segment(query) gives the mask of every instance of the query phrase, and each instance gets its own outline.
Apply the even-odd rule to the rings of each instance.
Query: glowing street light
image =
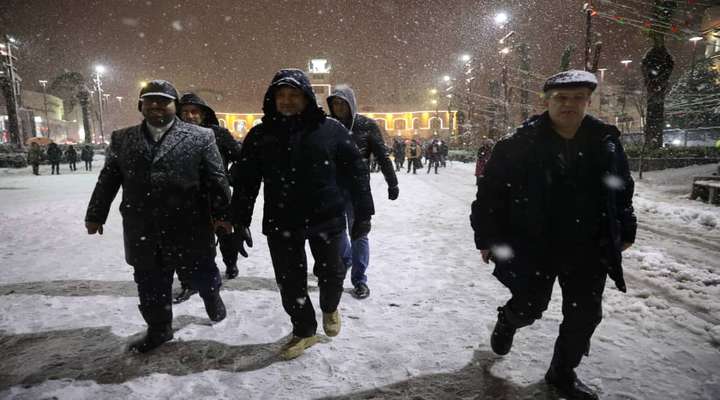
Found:
[[[436,105],[438,104],[438,101],[436,99],[432,99],[431,102],[431,104]]]
[[[622,60],[621,62],[625,67],[629,67],[628,66],[631,62],[632,64],[632,60],[626,59],[627,60]]]
[[[460,60],[464,62],[466,62],[470,61],[471,57],[469,54],[463,54],[460,56]]]
[[[696,36],[692,37],[688,40],[694,43],[699,42],[697,41],[703,40],[703,37],[699,36]]]
[[[444,82],[449,82],[451,79],[452,78],[448,75],[444,75],[442,78]]]
[[[430,89],[430,94],[435,95],[437,94],[437,89],[433,88],[434,89]]]
[[[500,12],[495,15],[494,20],[497,25],[501,26],[507,23],[509,19],[509,15],[504,12]]]
[[[600,81],[603,82],[604,80],[605,73],[607,70],[607,68],[599,68],[598,70],[600,73]]]
[[[96,65],[95,68],[95,72],[98,74],[104,74],[106,72],[106,68],[102,65]]]
[[[123,97],[121,96],[117,96],[115,97],[120,104],[122,104]]]

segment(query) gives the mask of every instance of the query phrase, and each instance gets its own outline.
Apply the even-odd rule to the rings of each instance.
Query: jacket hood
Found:
[[[204,110],[205,116],[203,123],[203,126],[219,126],[219,122],[216,115],[215,111],[209,106],[207,102],[195,93],[190,92],[182,95],[179,101],[179,106],[176,112],[179,118],[181,114],[181,109],[183,105],[194,105]]]
[[[308,101],[307,108],[302,114],[303,119],[320,121],[324,120],[326,116],[323,110],[318,106],[316,97],[309,79],[305,73],[298,69],[281,69],[274,76],[265,94],[263,104],[263,111],[264,115],[262,119],[263,123],[271,123],[280,117],[275,104],[275,92],[280,86],[287,85],[299,89],[304,93]]]
[[[326,101],[331,114],[332,112],[330,105],[331,101],[335,98],[339,98],[343,100],[349,105],[350,111],[352,117],[350,126],[348,129],[352,130],[356,116],[357,112],[357,103],[355,94],[353,90],[350,86],[344,85],[338,85],[331,93],[331,95],[327,97]]]

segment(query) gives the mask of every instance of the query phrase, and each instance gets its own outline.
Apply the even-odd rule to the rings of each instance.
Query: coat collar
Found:
[[[155,163],[171,151],[174,147],[187,138],[186,132],[184,128],[184,123],[176,117],[174,123],[166,133],[160,142],[158,150],[156,151],[155,156],[152,161],[153,165]]]

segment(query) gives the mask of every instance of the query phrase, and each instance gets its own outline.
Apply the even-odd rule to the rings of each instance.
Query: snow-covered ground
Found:
[[[344,295],[340,308],[343,326],[339,337],[323,339],[299,358],[285,363],[275,355],[292,330],[274,283],[266,242],[259,231],[262,197],[258,202],[253,230],[256,245],[240,263],[240,278],[226,282],[222,293],[230,312],[226,320],[210,325],[199,297],[174,307],[176,339],[148,355],[129,354],[123,349],[130,336],[143,331],[130,267],[124,264],[121,225],[116,203],[102,237],[86,235],[83,223],[85,208],[96,179],[96,173],[69,173],[65,164],[61,176],[29,175],[29,170],[0,172],[0,398],[27,399],[306,399],[328,397],[374,399],[554,398],[542,381],[561,319],[559,287],[543,319],[518,332],[511,354],[497,358],[489,348],[489,338],[496,316],[495,308],[505,302],[509,293],[492,276],[474,248],[468,213],[474,194],[474,166],[455,163],[435,174],[400,175],[400,200],[389,202],[383,177],[374,173],[372,183],[377,212],[371,235],[370,298],[360,301]],[[635,201],[640,224],[637,243],[625,254],[629,293],[619,293],[609,281],[605,294],[604,319],[593,338],[590,358],[585,358],[577,373],[605,399],[719,399],[720,390],[720,208],[687,199],[691,175],[710,173],[714,165],[650,173],[638,184]],[[310,295],[317,306],[317,290]]]

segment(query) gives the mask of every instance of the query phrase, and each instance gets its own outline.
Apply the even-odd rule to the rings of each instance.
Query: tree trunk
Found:
[[[660,44],[652,47],[645,55],[642,61],[642,70],[645,84],[647,91],[646,122],[644,132],[645,143],[648,149],[655,149],[661,147],[663,142],[664,116],[664,111],[665,97],[667,93],[669,79],[674,67],[674,60],[664,45]]]
[[[86,89],[81,89],[77,95],[81,109],[83,126],[85,133],[85,143],[89,144],[93,142],[92,138],[93,138],[90,121],[90,113],[88,108],[89,104],[89,93]]]
[[[5,99],[6,108],[8,116],[8,128],[10,139],[15,144],[17,149],[21,150],[24,148],[23,135],[21,134],[17,111],[17,99],[13,96],[14,92],[12,86],[12,82],[3,76],[0,80],[0,89]]]

